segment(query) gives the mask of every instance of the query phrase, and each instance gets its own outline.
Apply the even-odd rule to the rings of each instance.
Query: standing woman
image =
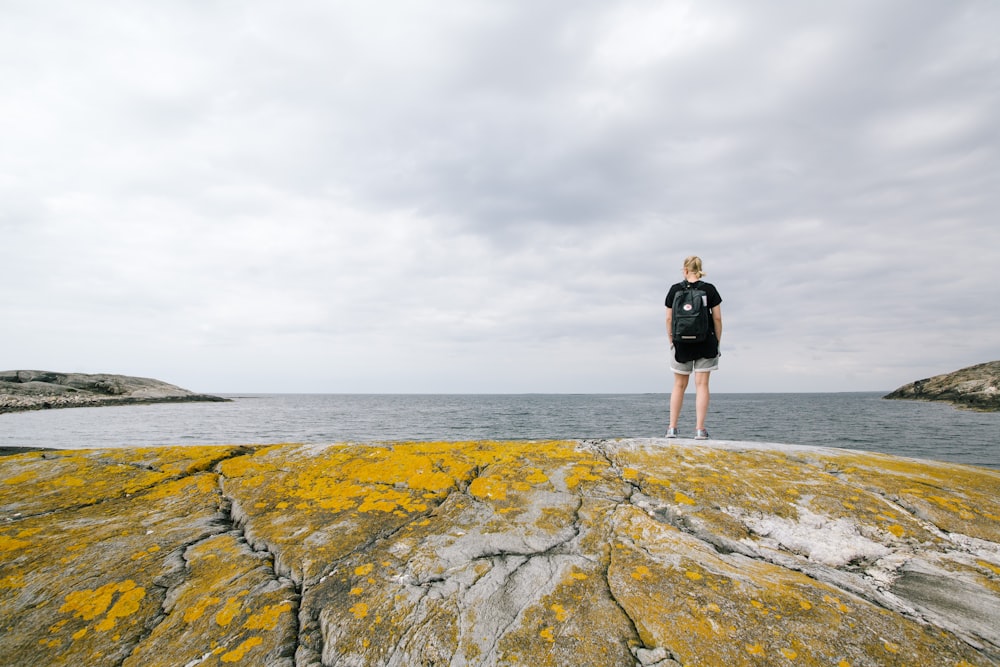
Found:
[[[718,369],[719,349],[722,333],[721,297],[714,285],[700,280],[704,275],[701,258],[695,256],[686,257],[683,265],[684,281],[671,286],[665,300],[667,333],[670,338],[673,355],[670,365],[674,373],[674,383],[671,395],[669,426],[666,437],[671,438],[677,437],[677,423],[690,377],[694,372],[696,391],[696,425],[695,440],[705,440],[709,437],[705,424],[710,399],[709,386],[710,372]],[[672,311],[675,295],[690,285],[705,292],[710,315],[708,335],[702,342],[686,342],[673,340]]]

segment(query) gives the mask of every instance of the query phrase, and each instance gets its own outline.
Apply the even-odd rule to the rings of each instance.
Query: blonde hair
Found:
[[[704,271],[702,269],[702,261],[700,257],[694,256],[689,256],[684,261],[683,268],[688,272],[696,275],[699,279],[705,275]]]

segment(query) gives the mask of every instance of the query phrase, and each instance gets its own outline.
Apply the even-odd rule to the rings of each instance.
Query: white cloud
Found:
[[[998,153],[995,30],[1000,14],[991,2],[848,4],[821,7],[728,3],[404,3],[377,7],[295,1],[283,4],[180,3],[153,9],[106,4],[8,7],[0,31],[0,231],[6,274],[19,277],[0,290],[5,342],[0,367],[119,372],[158,377],[205,391],[652,391],[669,389],[661,302],[685,255],[700,254],[725,300],[726,350],[714,387],[734,391],[889,389],[919,377],[986,360],[1000,348],[997,277],[996,178]]]
[[[929,108],[907,109],[894,113],[889,113],[875,121],[871,130],[869,140],[881,145],[883,150],[913,150],[928,149],[943,144],[947,146],[959,141],[968,140],[983,130],[990,124],[982,115],[982,109],[977,106],[954,106],[946,105]]]
[[[646,1],[613,6],[601,20],[601,32],[595,36],[594,59],[596,66],[607,69],[610,75],[630,77],[648,67],[684,62],[726,45],[740,34],[742,18],[734,7],[722,8],[688,2],[659,3]]]

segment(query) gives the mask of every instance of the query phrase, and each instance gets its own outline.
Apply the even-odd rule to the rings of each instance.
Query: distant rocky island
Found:
[[[939,401],[948,402],[963,408],[986,411],[1000,411],[1000,360],[975,365],[952,372],[916,381],[903,386],[888,394],[883,398],[892,399]]]
[[[196,393],[158,380],[120,375],[102,374],[62,373],[30,370],[0,371],[0,413],[43,409],[171,402],[221,402],[229,400],[216,396]]]

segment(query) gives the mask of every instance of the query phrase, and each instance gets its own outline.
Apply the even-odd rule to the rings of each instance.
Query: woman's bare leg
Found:
[[[710,401],[709,382],[710,372],[700,372],[695,374],[696,396],[696,416],[697,422],[696,429],[705,429],[705,422]]]
[[[676,428],[681,409],[683,404],[684,394],[688,385],[689,376],[675,373],[674,376],[675,381],[673,387],[670,402],[670,428]]]

